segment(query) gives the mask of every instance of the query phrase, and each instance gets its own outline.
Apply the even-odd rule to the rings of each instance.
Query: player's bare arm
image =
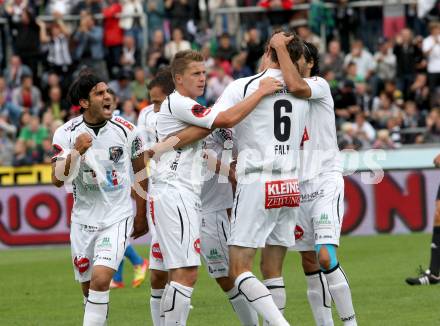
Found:
[[[281,32],[272,36],[270,42],[270,46],[276,51],[281,70],[282,71],[284,80],[287,86],[289,91],[295,96],[301,98],[311,98],[311,90],[308,84],[304,81],[299,72],[297,68],[293,63],[290,57],[287,48],[287,44],[295,37],[291,36],[286,36]]]
[[[139,157],[132,160],[132,165],[135,177],[134,191],[131,193],[133,193],[136,205],[136,214],[134,220],[132,237],[136,238],[140,237],[148,232],[147,213],[147,203],[146,196],[148,188],[148,184],[147,171],[143,155],[140,155]]]
[[[56,187],[60,187],[64,185],[64,181],[68,179],[71,175],[75,168],[79,162],[80,157],[92,146],[92,137],[87,133],[81,133],[77,138],[75,142],[74,148],[65,160],[59,160],[55,161],[52,165],[52,182]]]
[[[246,117],[256,106],[265,96],[270,95],[283,88],[283,84],[276,79],[271,77],[268,77],[261,80],[258,89],[251,95],[242,101],[226,110],[219,113],[213,123],[213,128],[232,128]]]

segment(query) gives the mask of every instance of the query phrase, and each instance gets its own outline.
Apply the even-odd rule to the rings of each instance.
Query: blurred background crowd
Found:
[[[274,0],[10,0],[0,0],[0,68],[0,164],[16,166],[50,162],[52,136],[57,127],[79,114],[79,107],[71,106],[66,100],[66,94],[70,83],[84,66],[88,66],[100,73],[117,95],[119,114],[135,124],[140,110],[148,104],[148,83],[160,67],[169,63],[177,51],[191,48],[200,50],[204,55],[208,71],[207,87],[204,96],[198,99],[203,105],[212,105],[232,79],[249,76],[255,73],[268,38],[273,30],[280,27],[296,31],[302,38],[315,44],[321,52],[320,68],[322,77],[328,81],[333,92],[340,148],[357,150],[373,148],[392,149],[413,144],[440,142],[440,0],[407,0],[362,1],[361,7],[356,5],[357,1],[339,0],[328,1]]]

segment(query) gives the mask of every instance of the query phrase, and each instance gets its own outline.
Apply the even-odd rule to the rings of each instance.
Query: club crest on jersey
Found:
[[[90,262],[88,258],[84,256],[80,255],[78,255],[74,257],[74,264],[75,266],[78,270],[80,274],[82,274],[87,271],[90,265]]]
[[[118,163],[123,154],[123,148],[119,146],[113,146],[109,148],[109,159],[113,161],[114,163]]]
[[[206,116],[210,113],[211,110],[212,109],[198,104],[195,104],[192,108],[191,110],[194,116],[198,118],[202,118]]]
[[[265,187],[265,208],[268,209],[286,207],[298,207],[300,203],[300,195],[298,181],[297,179],[288,179],[286,180],[282,180],[272,181],[266,182]]]

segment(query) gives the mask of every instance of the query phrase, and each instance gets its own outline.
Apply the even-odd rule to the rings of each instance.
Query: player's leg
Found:
[[[143,259],[136,251],[133,246],[129,244],[125,252],[125,257],[127,257],[130,261],[133,266],[134,274],[132,285],[135,288],[140,286],[144,280],[145,278],[148,267],[148,261],[147,259]]]
[[[282,268],[284,259],[286,254],[287,248],[285,247],[273,245],[268,245],[262,249],[260,265],[261,272],[263,277],[263,283],[268,289],[272,296],[274,302],[281,313],[284,313],[285,308],[286,304],[286,294],[283,276],[282,275]],[[269,325],[267,321],[264,321],[264,325]]]
[[[327,279],[329,291],[332,297],[339,315],[345,325],[357,325],[352,301],[351,290],[349,286],[348,280],[337,258],[337,248],[339,245],[339,240],[342,221],[344,213],[344,182],[341,173],[328,173],[320,176],[318,181],[319,192],[323,194],[315,204],[312,215],[315,235],[315,249],[320,267]]]
[[[123,282],[123,276],[124,264],[124,260],[122,260],[119,266],[117,271],[114,274],[110,284],[110,289],[124,288],[125,286],[125,284]]]
[[[94,242],[94,263],[92,271],[92,276],[90,282],[90,287],[84,314],[83,326],[105,325],[108,315],[109,296],[110,292],[109,287],[113,276],[123,258],[127,244],[127,240],[131,232],[133,224],[133,216],[99,231]]]
[[[249,304],[242,294],[240,294],[233,281],[229,276],[229,258],[227,242],[227,230],[229,230],[229,215],[226,210],[221,210],[216,212],[204,214],[202,220],[200,227],[201,245],[201,253],[210,276],[215,279],[217,283],[227,296],[241,324],[247,326],[253,326],[258,325],[258,317],[257,313]]]
[[[329,292],[326,278],[324,273],[320,270],[320,266],[317,260],[316,253],[315,251],[304,251],[300,252],[302,261],[303,270],[305,274],[307,285],[307,296],[314,318],[316,325],[325,326],[332,326],[334,325],[332,317],[331,304],[332,299]]]
[[[423,271],[421,267],[420,275],[416,277],[412,278],[407,278],[406,281],[409,285],[425,285],[436,284],[440,282],[439,272],[440,270],[440,186],[437,195],[437,199],[435,205],[435,212],[434,219],[432,240],[431,245],[431,254],[429,270]]]

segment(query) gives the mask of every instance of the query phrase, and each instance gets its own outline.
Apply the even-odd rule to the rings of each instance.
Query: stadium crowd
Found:
[[[310,1],[272,0],[228,0],[224,1],[184,0],[87,0],[83,1],[49,0],[2,0],[0,10],[7,24],[2,24],[0,62],[3,72],[0,77],[0,164],[17,166],[49,162],[52,155],[51,140],[57,127],[80,113],[79,107],[70,105],[65,95],[72,80],[84,66],[92,67],[105,78],[118,97],[118,113],[129,121],[135,123],[140,110],[148,104],[148,83],[160,67],[167,64],[178,51],[193,48],[202,51],[208,70],[208,78],[205,93],[199,100],[203,104],[212,105],[231,81],[237,78],[249,76],[256,72],[267,38],[276,27],[294,29],[300,37],[317,45],[321,53],[321,75],[329,82],[333,94],[340,149],[397,148],[405,144],[433,143],[440,141],[440,43],[439,1],[424,1],[411,5],[396,4],[394,0],[380,7],[350,8],[347,0],[329,1],[337,6],[331,9],[324,8],[321,1],[311,3],[310,10],[289,10],[298,4]],[[256,13],[211,15],[217,7],[260,6],[264,8],[285,8],[281,11],[271,10]],[[67,15],[79,15],[79,20],[74,22],[63,19]],[[143,44],[143,28],[148,30],[147,44]],[[324,35],[320,35],[322,24],[326,26]],[[141,19],[146,12],[148,20]],[[42,19],[43,15],[52,19]]]

